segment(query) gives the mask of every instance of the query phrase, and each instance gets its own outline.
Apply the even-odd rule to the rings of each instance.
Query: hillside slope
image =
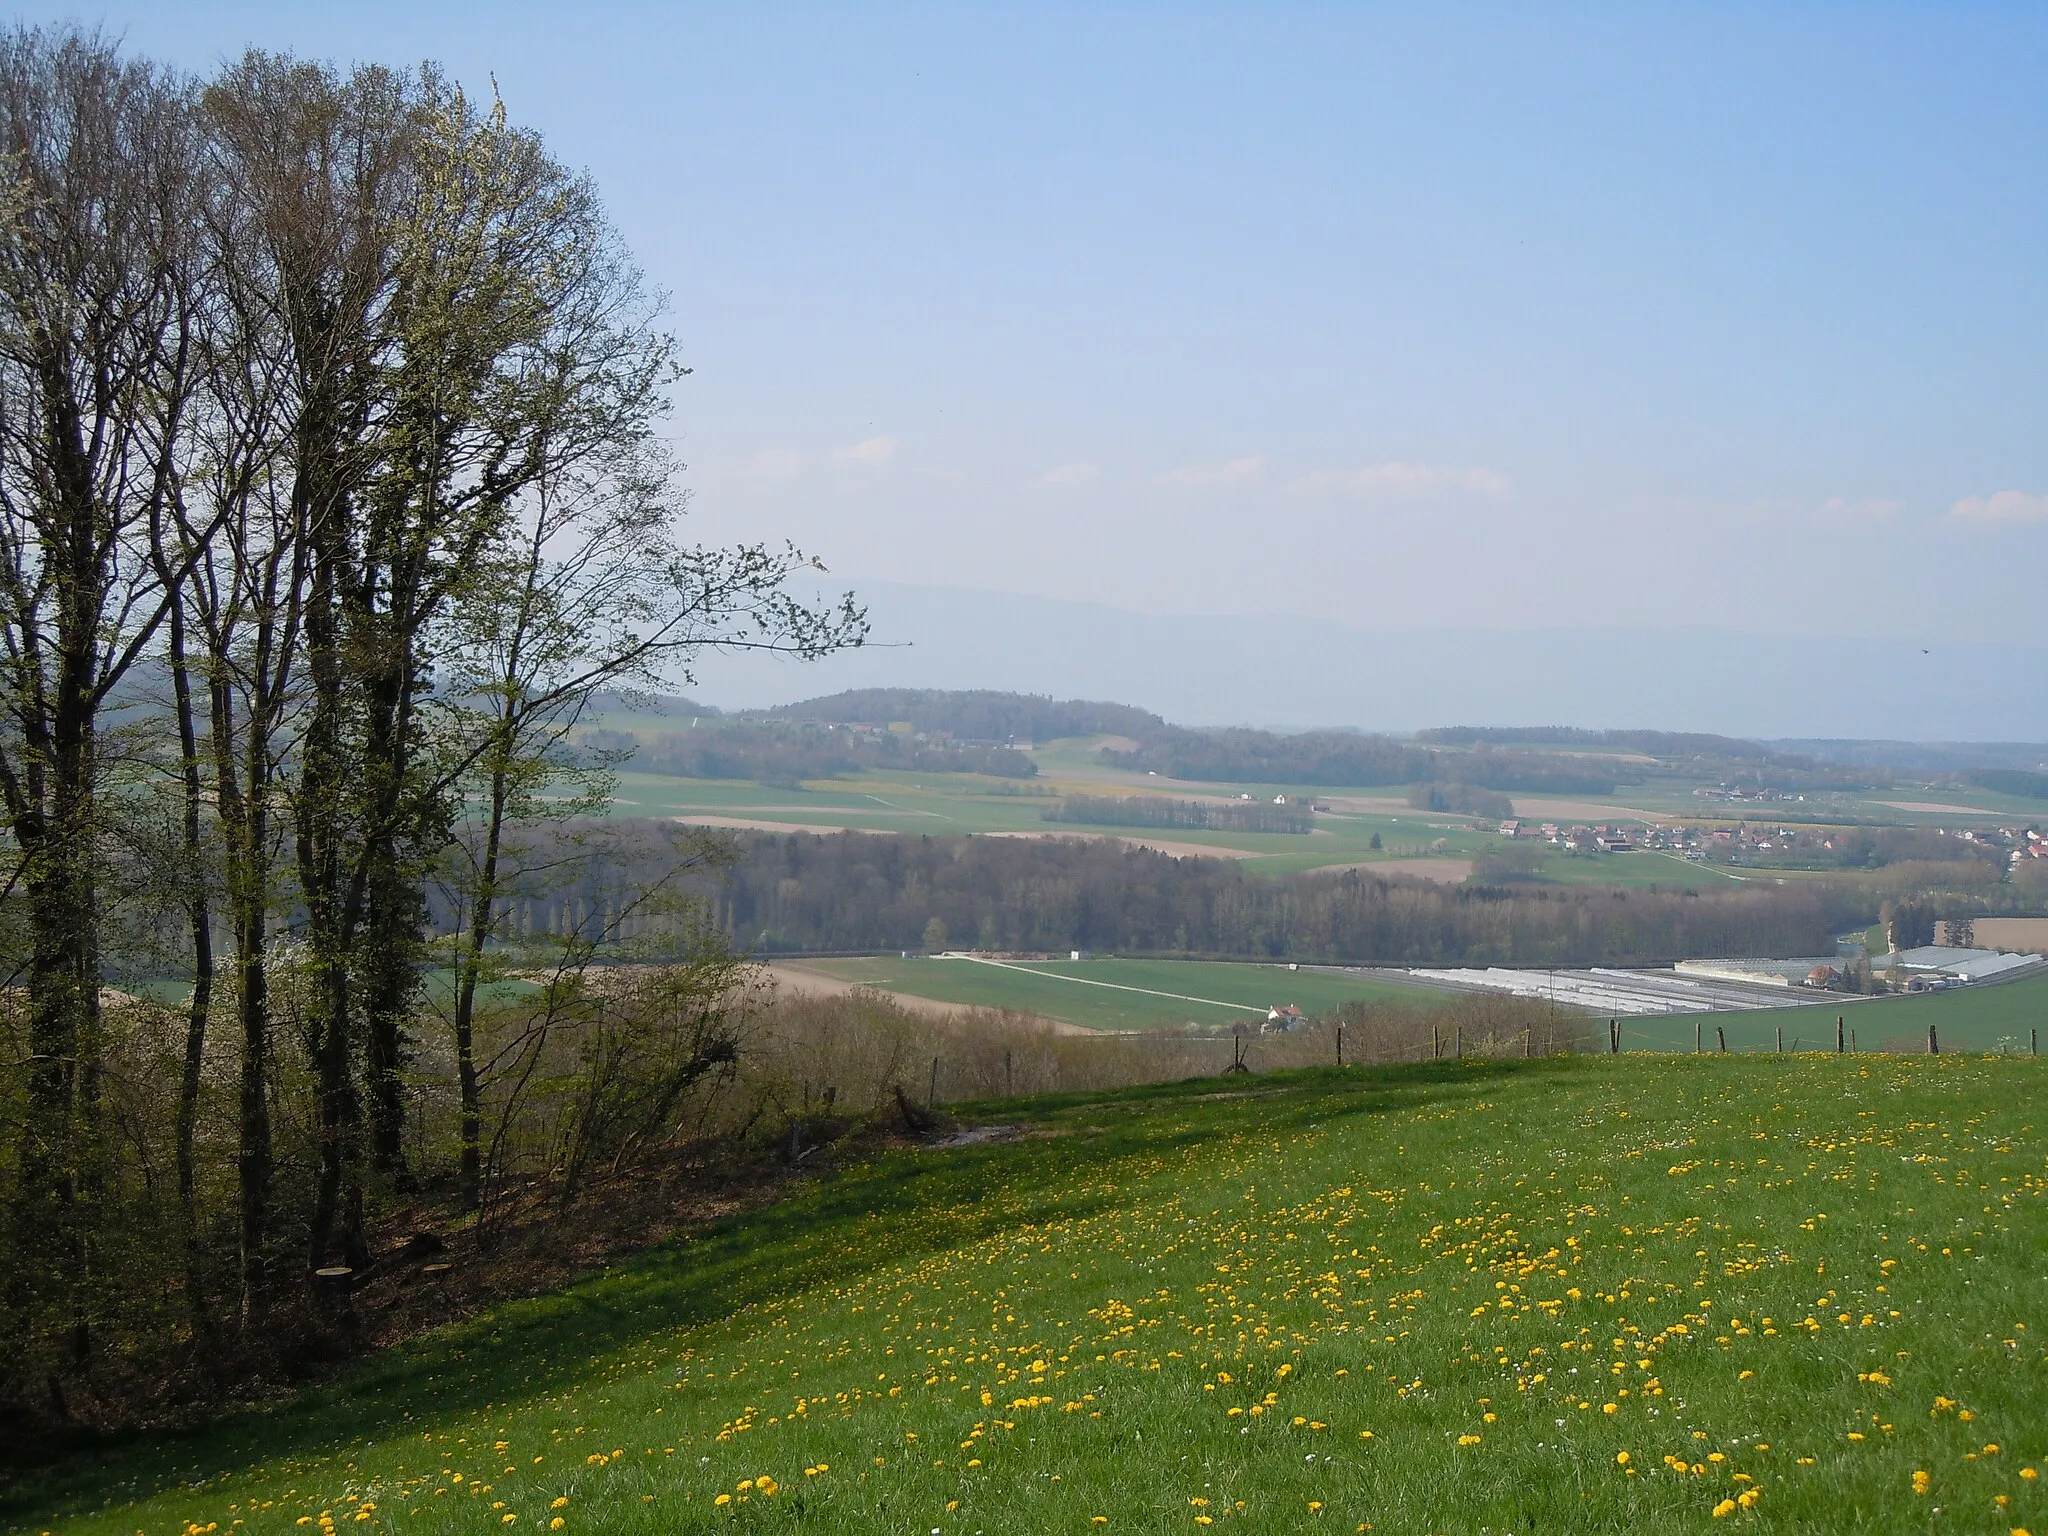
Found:
[[[988,1120],[1025,1127],[1017,1139],[912,1152],[820,1181],[804,1195],[541,1302],[508,1307],[275,1412],[57,1473],[12,1495],[11,1525],[68,1532],[542,1529],[601,1532],[803,1528],[829,1532],[1635,1530],[1998,1530],[2048,1526],[2037,1465],[2048,1453],[2048,1232],[2039,1064],[2025,1059],[1808,1057],[1577,1059],[1221,1079],[1129,1094],[985,1106]]]

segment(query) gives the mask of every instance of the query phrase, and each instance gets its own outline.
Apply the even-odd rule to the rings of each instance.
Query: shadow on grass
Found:
[[[1312,1069],[954,1106],[970,1121],[1017,1121],[1055,1133],[1016,1141],[895,1152],[823,1177],[771,1206],[727,1218],[550,1295],[506,1304],[347,1368],[330,1381],[205,1426],[132,1436],[24,1475],[0,1494],[0,1520],[44,1522],[181,1484],[189,1487],[261,1461],[320,1455],[453,1416],[579,1384],[597,1360],[658,1333],[728,1318],[743,1309],[974,1241],[1015,1225],[1085,1217],[1113,1204],[1113,1174],[1120,1164],[1250,1129],[1271,1130],[1421,1105],[1484,1081],[1572,1071],[1569,1057],[1525,1061],[1437,1061],[1401,1067]]]

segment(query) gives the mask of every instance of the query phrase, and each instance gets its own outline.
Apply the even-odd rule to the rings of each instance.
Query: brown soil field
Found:
[[[1932,814],[1951,814],[1977,818],[1996,818],[1998,814],[1983,809],[1944,803],[1882,801],[1876,802],[1889,808],[1915,813]]]
[[[1022,838],[1078,837],[1119,842],[1128,847],[1148,849],[1177,857],[1207,857],[1241,859],[1256,858],[1266,856],[1252,851],[1103,832],[1075,830],[1055,832],[998,831],[978,834],[989,837]]]
[[[875,832],[880,829],[820,823],[802,823],[710,814],[692,814],[674,815],[668,818],[685,824],[736,830],[758,830],[783,833],[794,832],[806,832],[828,834],[851,831]]]
[[[780,990],[823,996],[844,996],[859,990],[873,991],[911,1012],[931,1017],[956,1019],[987,1011],[967,1004],[943,1001],[908,993],[870,988],[794,962],[777,962],[762,967]],[[1026,1015],[1044,1024],[1055,1033],[1085,1035],[1093,1032],[1074,1024],[1037,1015]]]
[[[2048,917],[1981,917],[1974,920],[1973,926],[1975,942],[1980,947],[2020,953],[2048,953]]]
[[[1585,822],[1612,822],[1618,820],[1633,820],[1652,824],[1669,822],[1677,819],[1669,814],[1603,802],[1516,796],[1513,801],[1516,816],[1521,819]]]
[[[1357,870],[1393,876],[1397,875],[1418,878],[1444,884],[1459,884],[1470,877],[1475,865],[1470,859],[1418,857],[1336,864],[1320,867],[1311,873],[1320,874],[1351,870]]]

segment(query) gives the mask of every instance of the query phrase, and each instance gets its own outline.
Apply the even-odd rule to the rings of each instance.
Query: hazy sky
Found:
[[[1578,6],[866,6],[154,4],[16,7],[16,15],[100,20],[139,49],[203,69],[251,42],[345,60],[438,58],[590,171],[672,309],[693,376],[679,392],[677,422],[702,537],[794,537],[844,576],[1095,600],[1150,613],[1306,614],[1363,626],[1695,625],[1908,639],[2048,642],[2048,7],[1955,5]]]

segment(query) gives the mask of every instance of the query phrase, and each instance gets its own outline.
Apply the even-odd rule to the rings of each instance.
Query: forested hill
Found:
[[[776,707],[725,712],[681,698],[659,700],[662,712],[696,728],[666,733],[607,729],[592,735],[592,744],[638,750],[634,767],[678,776],[746,778],[781,784],[885,767],[1031,777],[1037,770],[1014,746],[1104,736],[1100,759],[1112,767],[1197,782],[1321,786],[1434,785],[1430,806],[1478,810],[1483,791],[1598,796],[1657,777],[1767,784],[1781,790],[1855,786],[1890,780],[1892,769],[1809,757],[1776,744],[1698,733],[1558,727],[1441,727],[1406,739],[1341,729],[1282,732],[1240,727],[1185,727],[1135,705],[985,690],[853,689]],[[909,727],[902,741],[832,729],[848,725]],[[1991,783],[1979,773],[1975,781],[2010,793],[2035,795],[2034,780]]]
[[[1167,728],[1161,717],[1134,706],[1100,701],[1067,700],[990,690],[859,689],[766,710],[769,716],[826,723],[910,723],[918,732],[949,733],[961,740],[1000,743],[1016,740],[1036,742],[1067,738],[1106,735],[1142,737]]]
[[[1650,730],[1598,730],[1559,726],[1537,727],[1494,727],[1450,726],[1417,731],[1417,740],[1425,744],[1470,747],[1484,744],[1524,747],[1541,746],[1633,752],[1662,758],[1684,757],[1761,761],[1808,761],[1761,743],[1718,735]]]
[[[1184,780],[1325,785],[1391,785],[1430,781],[1476,785],[1491,789],[1576,794],[1607,794],[1617,788],[1618,770],[1628,766],[1617,759],[1519,751],[1440,751],[1390,738],[1323,730],[1286,735],[1248,729],[1202,730],[1165,727],[1140,740],[1133,750],[1104,750],[1104,761],[1133,770],[1151,770]]]

